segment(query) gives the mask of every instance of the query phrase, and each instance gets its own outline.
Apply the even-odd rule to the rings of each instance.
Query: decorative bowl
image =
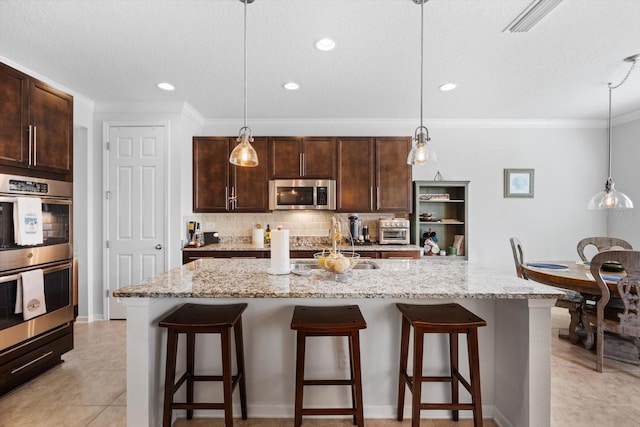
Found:
[[[335,253],[332,251],[314,253],[314,258],[317,264],[324,269],[324,270],[341,274],[351,270],[358,262],[361,254],[350,252],[339,252]]]
[[[608,261],[610,262],[606,262],[602,263],[601,269],[602,271],[611,272],[620,272],[624,271],[624,267],[618,262],[614,261]]]

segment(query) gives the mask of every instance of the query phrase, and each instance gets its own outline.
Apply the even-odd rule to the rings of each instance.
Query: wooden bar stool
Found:
[[[168,331],[167,340],[167,354],[164,399],[163,420],[163,427],[171,427],[172,409],[187,409],[187,419],[192,419],[194,409],[213,409],[224,410],[226,427],[233,427],[232,400],[232,394],[235,388],[239,384],[242,419],[247,419],[246,391],[244,365],[242,323],[241,315],[247,307],[247,303],[224,305],[206,305],[189,303],[181,306],[172,312],[159,322],[159,327],[166,327]],[[221,338],[222,375],[195,375],[194,370],[195,354],[195,335],[199,333],[219,333]],[[223,385],[223,403],[206,403],[202,402],[194,403],[194,381],[221,381]],[[176,360],[179,334],[186,334],[187,339],[186,352],[186,371],[176,383]],[[232,376],[231,367],[231,341],[230,330],[234,327],[236,354],[237,374]],[[187,392],[186,402],[174,402],[174,394],[186,380]]]
[[[344,306],[320,307],[295,306],[290,329],[297,330],[296,375],[295,406],[295,414],[294,427],[301,427],[303,415],[352,415],[354,424],[360,427],[364,426],[361,370],[360,359],[359,330],[366,328],[366,323],[357,305]],[[330,336],[347,336],[349,341],[350,379],[327,379],[305,380],[304,375],[306,337],[327,337]],[[352,404],[351,408],[303,408],[303,392],[304,386],[316,386],[319,385],[349,385],[351,388]]]
[[[402,324],[397,415],[399,422],[403,420],[405,384],[412,393],[412,427],[420,427],[420,410],[451,409],[453,420],[458,421],[459,410],[472,410],[474,417],[474,427],[483,426],[479,364],[478,339],[477,328],[487,325],[485,321],[458,304],[423,305],[405,304],[396,304],[402,315]],[[425,333],[449,333],[450,376],[423,376],[423,345]],[[423,382],[451,382],[451,403],[421,403],[421,387]],[[470,371],[470,382],[466,381],[458,370],[458,336],[461,332],[467,335],[468,352]],[[407,370],[410,329],[412,325],[414,329],[413,377],[408,375]],[[471,403],[459,403],[458,382],[462,384],[471,395]]]

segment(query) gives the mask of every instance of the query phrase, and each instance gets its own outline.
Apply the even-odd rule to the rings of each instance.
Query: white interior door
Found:
[[[107,198],[108,208],[108,237],[107,248],[108,270],[107,275],[109,293],[108,312],[110,319],[122,319],[126,318],[124,305],[111,296],[116,289],[136,283],[165,271],[165,220],[166,216],[165,145],[165,128],[161,126],[110,126],[108,130],[109,139],[108,148],[109,161]]]

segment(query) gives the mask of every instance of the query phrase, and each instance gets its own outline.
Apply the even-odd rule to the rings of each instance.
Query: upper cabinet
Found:
[[[338,162],[337,193],[337,211],[362,213],[367,212],[412,212],[411,166],[405,162],[411,147],[411,137],[388,137],[372,138],[351,137],[337,139]]]
[[[4,64],[0,63],[0,134],[0,164],[7,166],[7,172],[21,174],[28,173],[32,175],[72,180],[73,157],[73,97]]]
[[[270,137],[269,142],[271,171],[269,179],[299,179],[304,178],[335,179],[336,151],[336,143],[335,138],[329,137]]]
[[[236,139],[231,137],[193,137],[193,211],[202,213],[217,212],[266,212],[268,208],[268,187],[267,160],[268,150],[266,138],[255,138],[252,144],[258,155],[259,163],[258,167],[238,167],[229,163],[229,154],[236,144]]]

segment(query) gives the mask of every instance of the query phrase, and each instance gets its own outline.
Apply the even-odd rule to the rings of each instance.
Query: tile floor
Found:
[[[64,356],[65,363],[55,367],[39,377],[0,398],[0,427],[35,427],[62,426],[117,427],[126,425],[125,360],[125,321],[82,323],[76,324],[75,349]],[[640,367],[605,359],[605,372],[599,375],[595,370],[595,354],[557,338],[557,328],[568,325],[568,316],[565,310],[554,308],[552,312],[552,356],[551,427],[599,427],[607,425],[630,425],[640,418],[640,408],[635,402],[640,394]],[[292,420],[276,419],[254,419],[233,423],[239,427],[287,427],[293,425]],[[223,427],[222,419],[195,419],[190,422],[178,420],[173,427]],[[421,427],[472,427],[471,420],[453,421],[423,419]],[[305,419],[303,427],[346,427],[352,425],[348,420],[331,420]],[[411,425],[407,419],[402,424],[394,420],[373,420],[367,420],[368,427],[400,427]],[[495,423],[488,421],[484,426],[495,427]]]

